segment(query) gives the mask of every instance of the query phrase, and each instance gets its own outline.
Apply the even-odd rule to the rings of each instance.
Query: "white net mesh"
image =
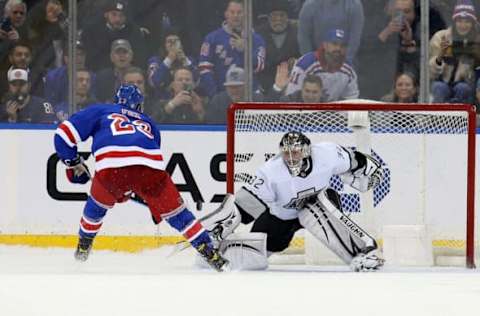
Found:
[[[361,194],[343,184],[337,176],[332,177],[329,185],[340,193],[343,209],[358,222],[375,235],[381,244],[383,239],[383,227],[390,225],[425,225],[430,240],[434,249],[435,256],[452,255],[465,256],[466,227],[467,157],[468,113],[463,111],[433,112],[426,109],[421,111],[339,111],[268,109],[236,109],[234,116],[234,191],[250,180],[259,166],[277,153],[279,140],[285,132],[293,130],[305,133],[313,142],[328,141],[369,153],[381,161],[385,170],[384,182],[370,193]],[[289,252],[302,253],[305,247],[301,232],[291,245]]]

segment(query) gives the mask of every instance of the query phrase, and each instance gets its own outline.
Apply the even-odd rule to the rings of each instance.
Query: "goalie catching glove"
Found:
[[[68,179],[71,183],[82,184],[86,183],[91,179],[91,175],[87,166],[84,162],[83,158],[78,155],[74,159],[70,160],[65,160],[62,162],[67,166],[66,173]]]
[[[354,162],[356,162],[356,166],[350,170],[340,176],[343,182],[347,184],[361,192],[365,192],[375,187],[381,183],[383,179],[384,175],[381,163],[371,156],[357,151],[353,151],[352,153],[354,156]]]

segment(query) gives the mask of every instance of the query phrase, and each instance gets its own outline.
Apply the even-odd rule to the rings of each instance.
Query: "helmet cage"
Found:
[[[299,175],[305,165],[304,160],[309,157],[311,153],[310,140],[306,136],[300,133],[296,132],[290,132],[285,134],[280,143],[280,152],[284,161],[292,175],[295,176]]]

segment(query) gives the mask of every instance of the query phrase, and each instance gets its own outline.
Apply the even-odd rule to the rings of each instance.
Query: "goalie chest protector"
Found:
[[[328,187],[330,179],[333,175],[341,174],[349,170],[351,165],[350,156],[342,147],[333,143],[325,142],[312,145],[310,164],[299,176],[293,177],[289,171],[281,156],[277,155],[266,163],[257,171],[255,180],[246,187],[260,198],[263,202],[267,203],[270,209],[270,213],[283,220],[290,220],[298,217],[298,211],[303,205],[306,198],[317,194],[321,190]]]

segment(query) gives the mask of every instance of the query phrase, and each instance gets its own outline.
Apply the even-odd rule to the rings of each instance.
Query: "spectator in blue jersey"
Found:
[[[127,12],[127,2],[121,0],[115,1],[109,0],[104,9],[104,22],[100,24],[95,23],[86,27],[82,35],[82,39],[85,45],[87,54],[86,67],[95,72],[110,66],[110,51],[111,43],[118,39],[126,39],[135,49],[135,64],[141,66],[146,64],[148,54],[144,30],[129,20]],[[107,93],[112,93],[112,90]]]
[[[157,121],[162,123],[185,124],[199,124],[204,122],[205,114],[205,100],[196,92],[193,74],[189,68],[178,68],[173,75],[173,81],[170,88],[170,98],[165,100],[161,100],[155,104],[150,106],[147,103],[144,111]]]
[[[196,70],[195,63],[192,57],[186,56],[179,33],[175,30],[171,29],[166,31],[163,37],[162,45],[159,50],[159,55],[151,57],[148,62],[148,81],[150,86],[154,91],[154,95],[164,99],[168,94],[168,89],[173,79],[173,72],[179,68],[189,68],[193,73]]]
[[[23,69],[13,69],[8,73],[9,90],[2,98],[0,109],[0,121],[12,123],[53,123],[57,120],[52,105],[41,98],[34,96],[30,94],[30,85],[28,81],[28,72]]]
[[[295,59],[300,57],[297,39],[297,26],[289,18],[290,6],[288,0],[278,0],[270,2],[270,8],[267,22],[258,28],[258,33],[264,38],[266,45],[266,50],[265,69],[258,75],[259,81],[265,93],[269,92],[274,83],[277,68],[282,62],[291,61],[293,65]]]
[[[64,65],[50,70],[45,77],[44,81],[44,96],[56,109],[59,104],[67,101],[68,97],[68,67],[69,61],[68,50],[68,46],[65,45],[63,52]],[[80,41],[76,41],[76,69],[85,69],[85,51],[84,47]],[[90,72],[89,78],[91,90],[88,91],[94,94],[95,88],[94,90],[95,75]]]
[[[243,68],[244,62],[244,51],[246,44],[244,38],[244,34],[243,17],[244,13],[243,2],[238,0],[228,2],[227,8],[225,12],[225,21],[222,27],[212,32],[206,36],[201,48],[199,63],[200,79],[199,87],[204,95],[211,97],[216,94],[224,90],[225,77],[228,70],[231,65],[236,65]],[[253,70],[256,75],[264,69],[265,55],[265,43],[261,36],[254,32],[253,37],[252,57],[253,61]]]
[[[322,79],[324,97],[326,101],[335,101],[358,98],[359,94],[356,71],[346,61],[346,55],[348,38],[348,34],[345,34],[344,30],[338,29],[330,29],[324,37],[325,40],[317,50],[303,55],[296,63],[290,76],[290,81],[286,90],[286,96],[301,90],[304,80],[307,75],[316,75]]]
[[[75,98],[76,106],[73,108],[77,111],[81,110],[93,104],[98,103],[92,91],[92,73],[86,69],[82,68],[78,68],[76,73],[75,90]],[[68,119],[70,112],[68,100],[64,100],[64,101],[57,103],[54,107],[58,121],[62,121]]]
[[[453,22],[451,27],[437,32],[432,38],[430,42],[430,77],[433,81],[432,88],[433,102],[440,103],[473,103],[475,98],[475,89],[476,81],[475,68],[480,66],[480,33],[475,8],[470,0],[459,0],[454,9],[452,17]]]
[[[321,43],[324,42],[326,33],[332,28],[342,29],[350,36],[346,42],[347,50],[347,60],[351,63],[353,62],[359,47],[364,23],[364,14],[362,2],[359,0],[312,0],[304,3],[299,16],[298,38],[300,53],[305,54],[318,48]]]
[[[227,71],[226,80],[224,84],[225,90],[218,93],[211,99],[206,111],[206,123],[211,124],[225,124],[227,117],[227,110],[230,104],[243,101],[245,92],[245,73],[243,69],[234,65]],[[253,94],[253,101],[258,102],[263,101],[263,96],[257,92]]]
[[[123,76],[127,69],[132,66],[132,62],[134,54],[132,47],[128,41],[124,39],[118,39],[112,42],[110,55],[111,61],[111,66],[102,70],[97,74],[96,87],[96,92],[97,99],[101,102],[111,102],[112,93],[119,87],[123,79]]]

